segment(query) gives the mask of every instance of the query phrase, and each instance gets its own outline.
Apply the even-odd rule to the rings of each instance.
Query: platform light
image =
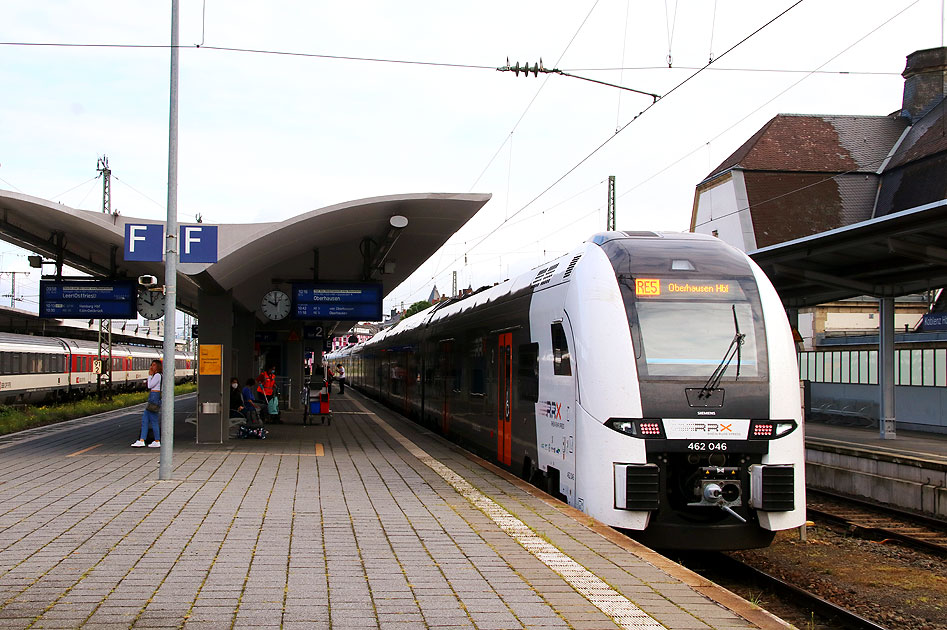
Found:
[[[389,222],[392,227],[398,229],[402,229],[406,227],[409,222],[407,218],[401,215],[394,215],[390,217]]]

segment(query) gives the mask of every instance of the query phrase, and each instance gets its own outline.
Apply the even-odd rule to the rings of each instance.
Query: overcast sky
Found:
[[[696,184],[776,113],[885,115],[900,108],[906,54],[943,45],[944,0],[805,0],[724,56],[729,49],[794,4],[788,0],[617,0],[434,2],[181,0],[179,220],[221,223],[279,220],[342,201],[399,193],[491,193],[494,199],[417,273],[388,297],[385,308],[426,298],[434,281],[442,292],[451,288],[450,272],[458,271],[460,287],[492,284],[562,254],[604,227],[608,175],[616,176],[618,229],[688,230]],[[96,158],[107,154],[113,174],[112,206],[126,216],[163,219],[166,212],[170,3],[156,0],[2,0],[0,10],[0,187],[90,210],[101,209],[101,181],[96,179]],[[654,104],[652,97],[559,75],[519,76],[494,70],[508,60],[553,68],[663,96]],[[39,274],[17,278],[18,307],[36,309]],[[0,271],[28,270],[24,252],[1,244]],[[155,48],[22,46],[9,43],[151,45]],[[333,59],[303,54],[456,64],[444,66]],[[10,294],[10,277],[0,277],[0,294]],[[298,55],[216,50],[233,47]],[[712,58],[711,67],[674,89]]]

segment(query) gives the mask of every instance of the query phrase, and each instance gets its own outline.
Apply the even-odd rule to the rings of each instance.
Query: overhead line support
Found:
[[[651,97],[654,103],[660,100],[661,96],[657,94],[590,78],[578,76],[558,69],[548,69],[544,67],[541,59],[536,63],[531,66],[525,62],[521,67],[518,61],[512,67],[507,57],[507,62],[505,66],[498,67],[496,71],[507,72],[513,72],[516,77],[521,71],[526,78],[531,72],[535,78],[541,73],[546,74],[555,74],[599,84]]]

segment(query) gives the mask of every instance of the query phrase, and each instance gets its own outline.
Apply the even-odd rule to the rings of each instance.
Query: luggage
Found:
[[[264,427],[245,424],[239,426],[238,438],[243,439],[265,439],[266,435],[266,431]]]

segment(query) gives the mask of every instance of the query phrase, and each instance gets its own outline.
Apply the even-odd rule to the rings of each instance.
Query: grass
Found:
[[[145,402],[147,398],[147,391],[136,392],[115,394],[112,398],[99,400],[93,396],[78,401],[47,405],[25,406],[10,406],[0,405],[0,436],[27,429],[56,423],[75,418],[126,407]],[[175,386],[175,396],[196,391],[196,384],[188,383]]]

